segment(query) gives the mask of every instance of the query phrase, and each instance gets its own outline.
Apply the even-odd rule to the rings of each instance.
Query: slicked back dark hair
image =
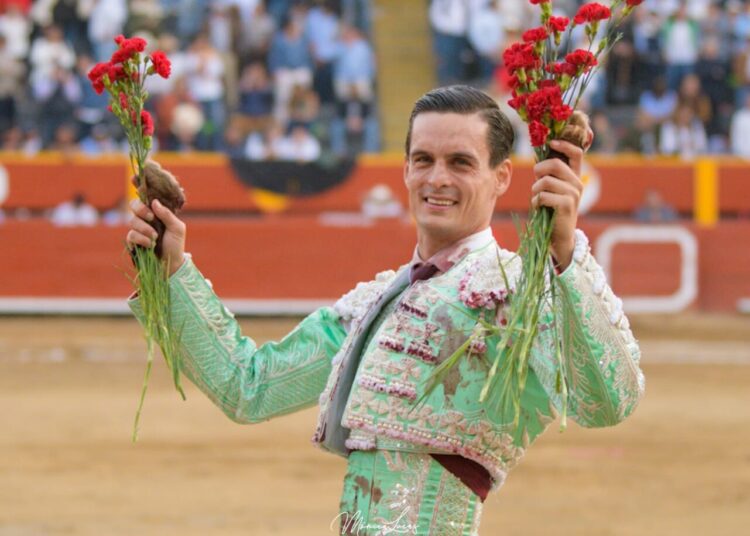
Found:
[[[416,101],[411,113],[405,146],[407,159],[410,151],[412,129],[414,120],[418,114],[431,112],[446,113],[455,113],[468,115],[478,113],[488,124],[487,142],[490,156],[489,164],[492,169],[509,156],[514,142],[514,130],[507,116],[499,108],[497,102],[485,93],[475,88],[464,85],[453,85],[434,89],[425,94]]]

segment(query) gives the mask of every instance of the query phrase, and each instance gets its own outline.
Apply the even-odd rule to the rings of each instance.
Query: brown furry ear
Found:
[[[178,214],[185,202],[185,197],[184,192],[177,180],[171,173],[164,169],[156,162],[151,160],[146,160],[144,167],[144,173],[145,177],[143,182],[138,189],[141,198],[145,198],[149,207],[154,199],[158,199],[162,205],[170,209],[173,213]],[[162,249],[161,244],[165,230],[165,226],[158,218],[154,218],[151,224],[157,232],[158,236],[155,248],[156,255],[161,258]]]
[[[149,204],[156,198],[166,207],[176,214],[183,206],[185,202],[185,198],[184,191],[176,179],[171,173],[164,169],[156,162],[152,160],[147,160],[144,167],[145,178],[144,182],[139,189],[140,193],[144,194]]]
[[[579,147],[585,148],[587,140],[589,122],[587,116],[582,111],[575,110],[568,121],[568,123],[558,138],[559,139],[570,142]]]

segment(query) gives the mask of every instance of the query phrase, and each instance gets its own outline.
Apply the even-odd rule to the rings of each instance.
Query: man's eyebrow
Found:
[[[430,156],[430,154],[428,151],[421,149],[413,149],[410,153],[410,157],[425,155]]]
[[[449,154],[448,157],[451,158],[463,158],[469,160],[473,162],[477,162],[478,161],[477,157],[470,153],[458,151],[459,152],[454,152]]]

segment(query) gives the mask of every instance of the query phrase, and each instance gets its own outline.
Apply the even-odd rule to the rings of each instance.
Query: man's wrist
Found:
[[[570,239],[568,246],[562,249],[553,247],[551,249],[551,253],[554,265],[558,275],[565,271],[570,265],[573,260],[573,255],[575,247],[575,237]]]
[[[169,259],[169,276],[172,276],[181,268],[185,261],[186,256],[184,252],[175,260]]]

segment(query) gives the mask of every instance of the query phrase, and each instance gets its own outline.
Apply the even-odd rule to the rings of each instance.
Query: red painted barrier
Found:
[[[360,281],[370,279],[378,271],[396,267],[411,257],[415,241],[415,230],[411,224],[397,221],[383,221],[371,226],[341,227],[325,225],[316,217],[281,217],[255,219],[209,219],[188,217],[188,248],[201,270],[213,281],[216,291],[225,298],[286,299],[334,299]],[[105,227],[62,229],[43,221],[16,222],[12,220],[0,225],[0,250],[5,252],[0,268],[0,297],[89,297],[124,298],[131,290],[123,271],[130,265],[123,248],[125,229]],[[692,307],[704,310],[735,310],[738,298],[750,297],[750,221],[722,222],[713,229],[700,229],[690,225],[685,226],[696,236],[699,246],[699,295]],[[678,280],[679,252],[675,246],[631,245],[616,246],[613,256],[612,286],[622,296],[641,294],[662,295],[674,292]],[[513,249],[517,243],[515,228],[509,221],[501,221],[493,225],[496,237],[506,247]],[[581,223],[592,241],[610,225],[628,222],[620,221],[597,222],[589,220]]]

